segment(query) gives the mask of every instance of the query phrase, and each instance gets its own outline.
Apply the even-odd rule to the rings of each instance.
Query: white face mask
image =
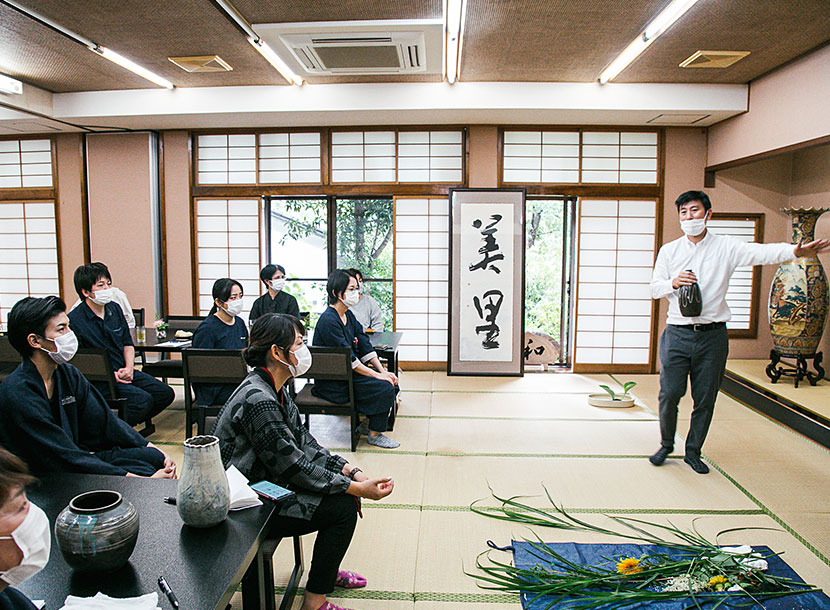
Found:
[[[4,536],[0,539],[13,539],[23,554],[23,558],[20,564],[0,573],[0,579],[12,586],[19,587],[22,583],[42,570],[48,562],[51,548],[51,533],[48,518],[42,509],[30,502],[28,512],[22,523],[12,532],[11,536]]]
[[[278,359],[278,360],[287,366],[293,377],[297,377],[305,373],[310,369],[312,362],[312,355],[307,345],[304,344],[292,353],[297,359],[299,363],[295,366]]]
[[[684,220],[680,221],[681,230],[687,235],[692,237],[697,236],[703,233],[706,227],[706,219],[703,218],[696,219]]]
[[[345,292],[344,298],[340,300],[348,307],[352,307],[358,303],[360,298],[359,290],[355,289],[353,290],[349,290]]]
[[[78,341],[77,337],[73,331],[69,330],[68,332],[51,339],[44,337],[44,339],[54,342],[57,349],[55,352],[47,350],[42,347],[40,349],[48,353],[52,360],[58,364],[66,363],[73,358],[77,351],[78,347]]]
[[[243,302],[242,298],[235,300],[226,302],[226,307],[225,311],[230,315],[235,317],[240,315],[243,309]]]
[[[114,297],[114,289],[111,287],[107,289],[94,291],[91,299],[93,303],[100,305],[104,305],[113,301]]]
[[[282,278],[277,279],[271,279],[270,284],[271,289],[277,292],[281,291],[284,288],[286,280]]]

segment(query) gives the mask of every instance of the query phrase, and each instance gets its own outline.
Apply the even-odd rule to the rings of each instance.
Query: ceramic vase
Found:
[[[222,464],[218,437],[203,435],[187,439],[184,444],[184,458],[177,490],[177,507],[179,515],[186,525],[202,528],[210,527],[223,521],[228,513],[230,502],[229,488],[226,474]]]
[[[55,523],[55,533],[59,548],[66,562],[77,572],[107,572],[114,571],[126,564],[134,550],[139,530],[139,516],[134,506],[115,491],[102,490],[89,492],[76,496],[58,516]]]
[[[782,356],[795,357],[800,356],[809,357],[815,354],[823,332],[828,310],[828,285],[825,273],[818,257],[803,257],[780,264],[772,282],[769,305],[769,320],[774,349]],[[792,218],[792,243],[814,241],[816,221],[830,208],[788,208],[783,211]]]

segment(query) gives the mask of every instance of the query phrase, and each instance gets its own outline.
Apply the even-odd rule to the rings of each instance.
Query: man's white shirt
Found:
[[[782,263],[796,258],[794,252],[795,245],[783,243],[765,244],[748,243],[725,235],[718,235],[707,229],[705,237],[695,245],[686,235],[660,247],[650,285],[652,298],[657,299],[667,296],[669,303],[667,323],[675,325],[704,324],[714,322],[726,322],[732,317],[726,302],[726,295],[730,278],[737,267]],[[702,298],[701,316],[696,317],[684,317],[680,311],[678,293],[672,286],[672,280],[685,270],[690,270],[696,275]]]

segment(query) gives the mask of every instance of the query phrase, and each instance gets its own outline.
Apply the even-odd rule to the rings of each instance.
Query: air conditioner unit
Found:
[[[443,22],[434,20],[336,22],[292,24],[257,24],[252,27],[286,61],[301,73],[309,75],[349,75],[442,73],[441,58],[443,54]]]
[[[425,70],[426,53],[423,32],[411,32],[382,33],[371,35],[351,32],[345,32],[337,34],[321,35],[297,34],[280,36],[283,42],[309,74],[363,74],[367,73],[390,74],[413,72],[421,72]]]

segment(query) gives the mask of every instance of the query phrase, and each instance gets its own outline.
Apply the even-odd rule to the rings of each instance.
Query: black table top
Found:
[[[400,332],[385,331],[381,332],[366,333],[373,346],[382,351],[397,351],[397,350],[402,339],[403,333]],[[377,346],[387,346],[389,349],[380,348]]]
[[[62,607],[67,595],[90,597],[100,591],[112,597],[131,597],[158,591],[160,608],[170,608],[170,604],[158,588],[157,579],[162,574],[180,602],[182,610],[225,610],[264,538],[267,523],[275,508],[275,503],[264,501],[263,506],[232,512],[224,522],[211,528],[197,529],[183,525],[176,508],[163,502],[165,496],[176,496],[177,481],[172,480],[74,474],[40,476],[41,483],[28,490],[28,497],[45,511],[52,526],[52,548],[49,562],[45,569],[24,583],[20,589],[31,599],[46,600],[46,610],[56,610]],[[87,576],[74,574],[63,558],[54,536],[54,523],[59,512],[78,494],[97,489],[107,489],[117,491],[134,505],[139,514],[140,526],[137,544],[128,564],[112,574]]]
[[[185,347],[190,347],[192,338],[182,339],[175,338],[175,330],[169,331],[166,338],[158,339],[155,329],[150,328],[146,329],[146,340],[142,343],[138,343],[136,339],[136,328],[131,329],[131,335],[136,352],[157,352],[172,353],[181,352]],[[177,341],[182,342],[178,345],[160,345],[170,341]]]

